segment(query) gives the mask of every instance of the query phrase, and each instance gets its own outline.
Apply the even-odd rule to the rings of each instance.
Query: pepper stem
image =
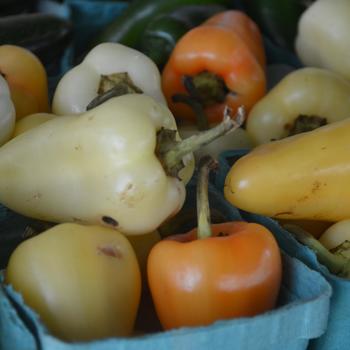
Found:
[[[238,109],[234,119],[231,118],[231,108],[226,107],[224,111],[224,117],[221,123],[210,129],[199,133],[181,141],[175,142],[170,146],[167,143],[168,139],[162,135],[162,132],[158,135],[157,152],[159,158],[165,170],[168,175],[177,177],[179,172],[184,166],[183,159],[186,155],[195,151],[201,147],[210,143],[220,137],[240,127],[244,121],[245,115],[244,107],[240,106]]]
[[[109,75],[101,75],[99,87],[97,92],[98,96],[91,101],[86,108],[87,111],[98,106],[113,97],[116,97],[132,93],[143,93],[141,89],[134,84],[127,72],[122,72],[118,73],[114,73]]]
[[[300,114],[295,120],[289,131],[288,136],[292,136],[301,133],[309,131],[311,131],[327,124],[327,119],[325,118],[320,117],[311,115],[304,115]]]
[[[185,103],[195,112],[197,126],[199,130],[205,130],[209,129],[209,125],[208,118],[204,110],[208,106],[224,102],[227,94],[229,91],[227,88],[223,79],[215,74],[207,71],[204,71],[193,77],[186,75],[182,77],[182,81],[187,94],[176,94],[171,97],[174,103]]]
[[[347,258],[341,255],[333,254],[326,248],[316,239],[310,234],[298,226],[291,224],[286,224],[282,226],[291,233],[297,240],[311,249],[316,253],[317,257],[321,264],[325,265],[331,273],[344,277],[349,278],[350,276],[350,259]]]
[[[208,155],[201,158],[199,164],[199,173],[198,177],[196,197],[197,211],[197,239],[207,238],[212,236],[211,223],[211,219],[209,206],[208,191],[208,182],[209,174],[210,170],[215,168],[219,165],[211,156]]]

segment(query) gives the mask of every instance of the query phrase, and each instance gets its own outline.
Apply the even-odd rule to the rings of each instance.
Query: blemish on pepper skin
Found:
[[[115,227],[117,227],[119,225],[118,221],[113,218],[109,216],[103,216],[102,219],[102,221],[108,225]]]
[[[311,192],[313,195],[316,191],[320,189],[321,185],[322,184],[318,181],[315,181],[313,184],[311,191]]]
[[[116,258],[120,259],[124,256],[123,255],[120,250],[120,249],[114,246],[107,245],[103,246],[99,246],[97,247],[98,251],[98,254],[103,254],[107,256]]]
[[[284,211],[286,212],[281,212],[277,213],[274,215],[275,217],[283,215],[291,215],[294,213],[291,211]]]
[[[42,196],[43,195],[39,192],[38,192],[33,195],[33,199],[40,199]]]
[[[78,151],[82,149],[82,146],[81,145],[77,145],[73,148],[77,151]]]
[[[310,196],[306,195],[298,199],[297,200],[298,203],[306,201],[310,198],[308,197]]]

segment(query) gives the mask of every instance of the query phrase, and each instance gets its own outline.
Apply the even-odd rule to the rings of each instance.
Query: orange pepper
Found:
[[[9,86],[11,97],[15,107],[17,120],[27,115],[36,113],[49,111],[48,90],[47,74],[43,65],[38,58],[27,49],[13,45],[0,45],[0,72],[6,80]]]
[[[183,80],[191,76],[196,90],[190,97],[194,97],[201,103],[210,124],[222,120],[223,111],[226,105],[235,110],[242,104],[248,111],[266,93],[265,56],[261,35],[258,28],[254,22],[242,12],[234,10],[230,10],[215,15],[199,26],[186,33],[177,43],[162,73],[162,87],[169,106],[176,117],[194,121],[197,116],[191,107],[183,103],[174,102],[174,96],[189,94],[189,90]],[[204,72],[209,72],[224,85],[218,93],[217,84],[208,86],[206,81],[195,81]]]
[[[210,233],[203,231],[203,219],[198,219],[198,228],[192,230],[186,234],[176,235],[159,242],[151,249],[147,265],[149,286],[158,317],[164,329],[169,329],[187,326],[197,326],[208,325],[217,320],[238,317],[253,316],[271,309],[275,306],[281,280],[281,260],[279,248],[271,232],[262,225],[244,222],[231,222],[219,224],[209,225]],[[197,218],[204,217],[199,213]],[[197,201],[197,211],[200,206]],[[202,207],[203,212],[207,210]]]

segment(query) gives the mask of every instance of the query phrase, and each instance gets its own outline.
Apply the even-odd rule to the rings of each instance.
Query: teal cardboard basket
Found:
[[[2,284],[0,291],[0,321],[0,344],[2,350],[83,350],[87,349],[94,350],[175,350],[218,349],[222,350],[231,349],[278,350],[282,348],[286,350],[301,350],[307,348],[311,339],[320,337],[325,331],[327,326],[331,291],[331,287],[319,273],[312,270],[298,260],[283,253],[283,280],[277,307],[273,310],[255,317],[221,321],[207,327],[185,328],[169,331],[158,331],[129,338],[117,338],[81,343],[66,343],[52,336],[46,329],[36,314],[24,304],[22,298],[9,286]],[[214,209],[217,221],[242,220],[240,212],[234,208],[223,198],[222,194],[211,185],[209,195],[211,209]],[[187,186],[187,199],[182,211],[193,213],[195,206],[195,180]],[[190,218],[187,222],[187,230],[197,223]],[[3,218],[0,229],[7,219]]]
[[[315,254],[311,249],[301,244],[287,231],[280,226],[278,222],[268,217],[240,211],[241,215],[245,220],[259,223],[270,229],[274,234],[280,246],[290,255],[302,261],[311,268],[321,273],[328,281],[332,287],[333,291],[331,300],[329,322],[327,330],[323,336],[311,342],[310,349],[321,350],[346,350],[350,349],[350,339],[349,335],[350,323],[350,309],[347,304],[350,298],[350,280],[338,277],[330,273],[327,268],[319,263]],[[248,152],[247,150],[241,150],[237,151],[227,151],[222,153],[219,158],[220,169],[214,181],[216,188],[222,191],[226,175],[234,162]]]

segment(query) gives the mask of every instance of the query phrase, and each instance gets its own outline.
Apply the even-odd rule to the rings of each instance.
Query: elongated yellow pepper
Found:
[[[248,154],[237,161],[232,167],[227,175],[224,190],[226,199],[239,208],[252,212],[278,218],[293,219],[321,220],[334,222],[350,218],[350,208],[349,204],[350,192],[350,148],[349,144],[350,126],[350,118],[318,128],[315,130],[258,146]]]

